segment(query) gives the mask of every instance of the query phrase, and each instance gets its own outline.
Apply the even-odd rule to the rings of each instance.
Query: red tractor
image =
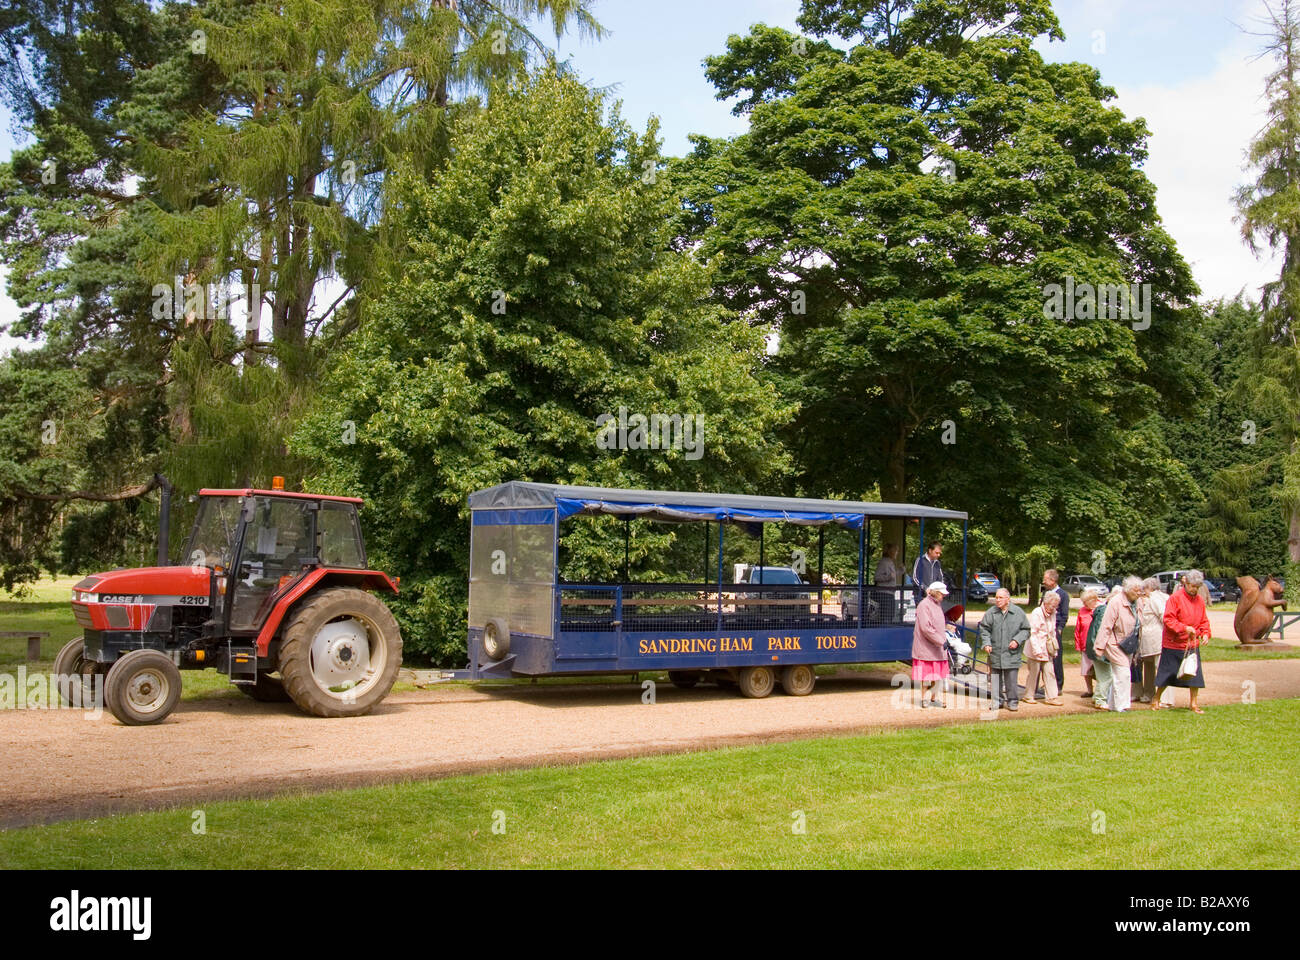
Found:
[[[101,687],[104,704],[117,719],[128,725],[157,723],[167,717],[179,700],[182,669],[218,668],[242,691],[258,701],[292,701],[306,712],[325,717],[355,716],[368,712],[389,693],[401,663],[402,642],[397,622],[385,604],[370,591],[397,594],[397,581],[368,567],[358,516],[361,499],[285,492],[278,477],[272,490],[200,490],[198,513],[183,553],[183,565],[167,565],[166,524],[160,529],[159,566],[95,574],[78,582],[73,589],[72,610],[85,635],[62,648],[54,664],[62,698],[70,704],[90,704]],[[163,481],[163,517],[167,515],[170,487]]]

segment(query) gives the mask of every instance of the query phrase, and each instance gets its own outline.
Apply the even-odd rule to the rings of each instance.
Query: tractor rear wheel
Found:
[[[675,686],[682,689],[691,689],[697,686],[701,679],[701,671],[679,671],[669,670],[668,677],[671,683]]]
[[[353,587],[325,588],[305,600],[293,612],[283,632],[279,653],[279,672],[287,695],[304,711],[322,717],[358,716],[367,713],[390,692],[401,664],[402,642],[397,622],[384,603],[372,594]]]
[[[62,647],[54,660],[53,669],[60,698],[68,707],[102,707],[105,671],[103,664],[87,659],[84,654],[84,638],[78,637]]]
[[[170,657],[157,650],[137,649],[122,655],[109,669],[105,685],[105,703],[113,716],[125,725],[143,725],[157,723],[166,718],[177,704],[181,691],[181,677],[179,669]]]
[[[240,691],[255,700],[261,702],[288,702],[292,699],[284,688],[281,678],[266,671],[259,671],[255,685],[241,684],[235,685]]]

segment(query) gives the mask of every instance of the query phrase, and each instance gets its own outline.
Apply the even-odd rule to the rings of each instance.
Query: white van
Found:
[[[1180,580],[1187,570],[1161,571],[1152,575],[1159,581],[1161,591],[1171,596],[1178,586]],[[1210,595],[1210,603],[1222,602],[1223,594],[1222,589],[1211,583],[1207,578],[1205,582],[1206,588]]]

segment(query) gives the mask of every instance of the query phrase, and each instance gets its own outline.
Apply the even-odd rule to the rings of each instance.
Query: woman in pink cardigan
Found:
[[[1143,589],[1142,581],[1135,576],[1124,577],[1120,594],[1111,596],[1094,643],[1095,652],[1099,658],[1104,658],[1110,663],[1112,681],[1109,692],[1109,703],[1097,709],[1109,709],[1115,712],[1127,712],[1131,707],[1130,657],[1121,649],[1120,644],[1133,632],[1137,624],[1137,600]]]
[[[941,697],[941,681],[949,676],[949,664],[945,648],[946,636],[946,623],[941,604],[941,598],[949,593],[942,581],[935,581],[927,587],[926,596],[917,607],[912,650],[912,682],[921,689],[921,708],[932,706],[944,708],[948,706]],[[927,702],[925,695],[928,686],[932,698]]]

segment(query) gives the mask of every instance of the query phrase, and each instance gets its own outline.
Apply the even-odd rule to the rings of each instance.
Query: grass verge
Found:
[[[1045,718],[1031,723],[997,722],[510,772],[311,795],[204,804],[205,834],[195,835],[192,808],[0,831],[0,864],[13,868],[272,868],[541,867],[1292,868],[1300,839],[1293,803],[1300,780],[1293,758],[1300,699],[1213,708],[1200,718],[1185,710]]]

